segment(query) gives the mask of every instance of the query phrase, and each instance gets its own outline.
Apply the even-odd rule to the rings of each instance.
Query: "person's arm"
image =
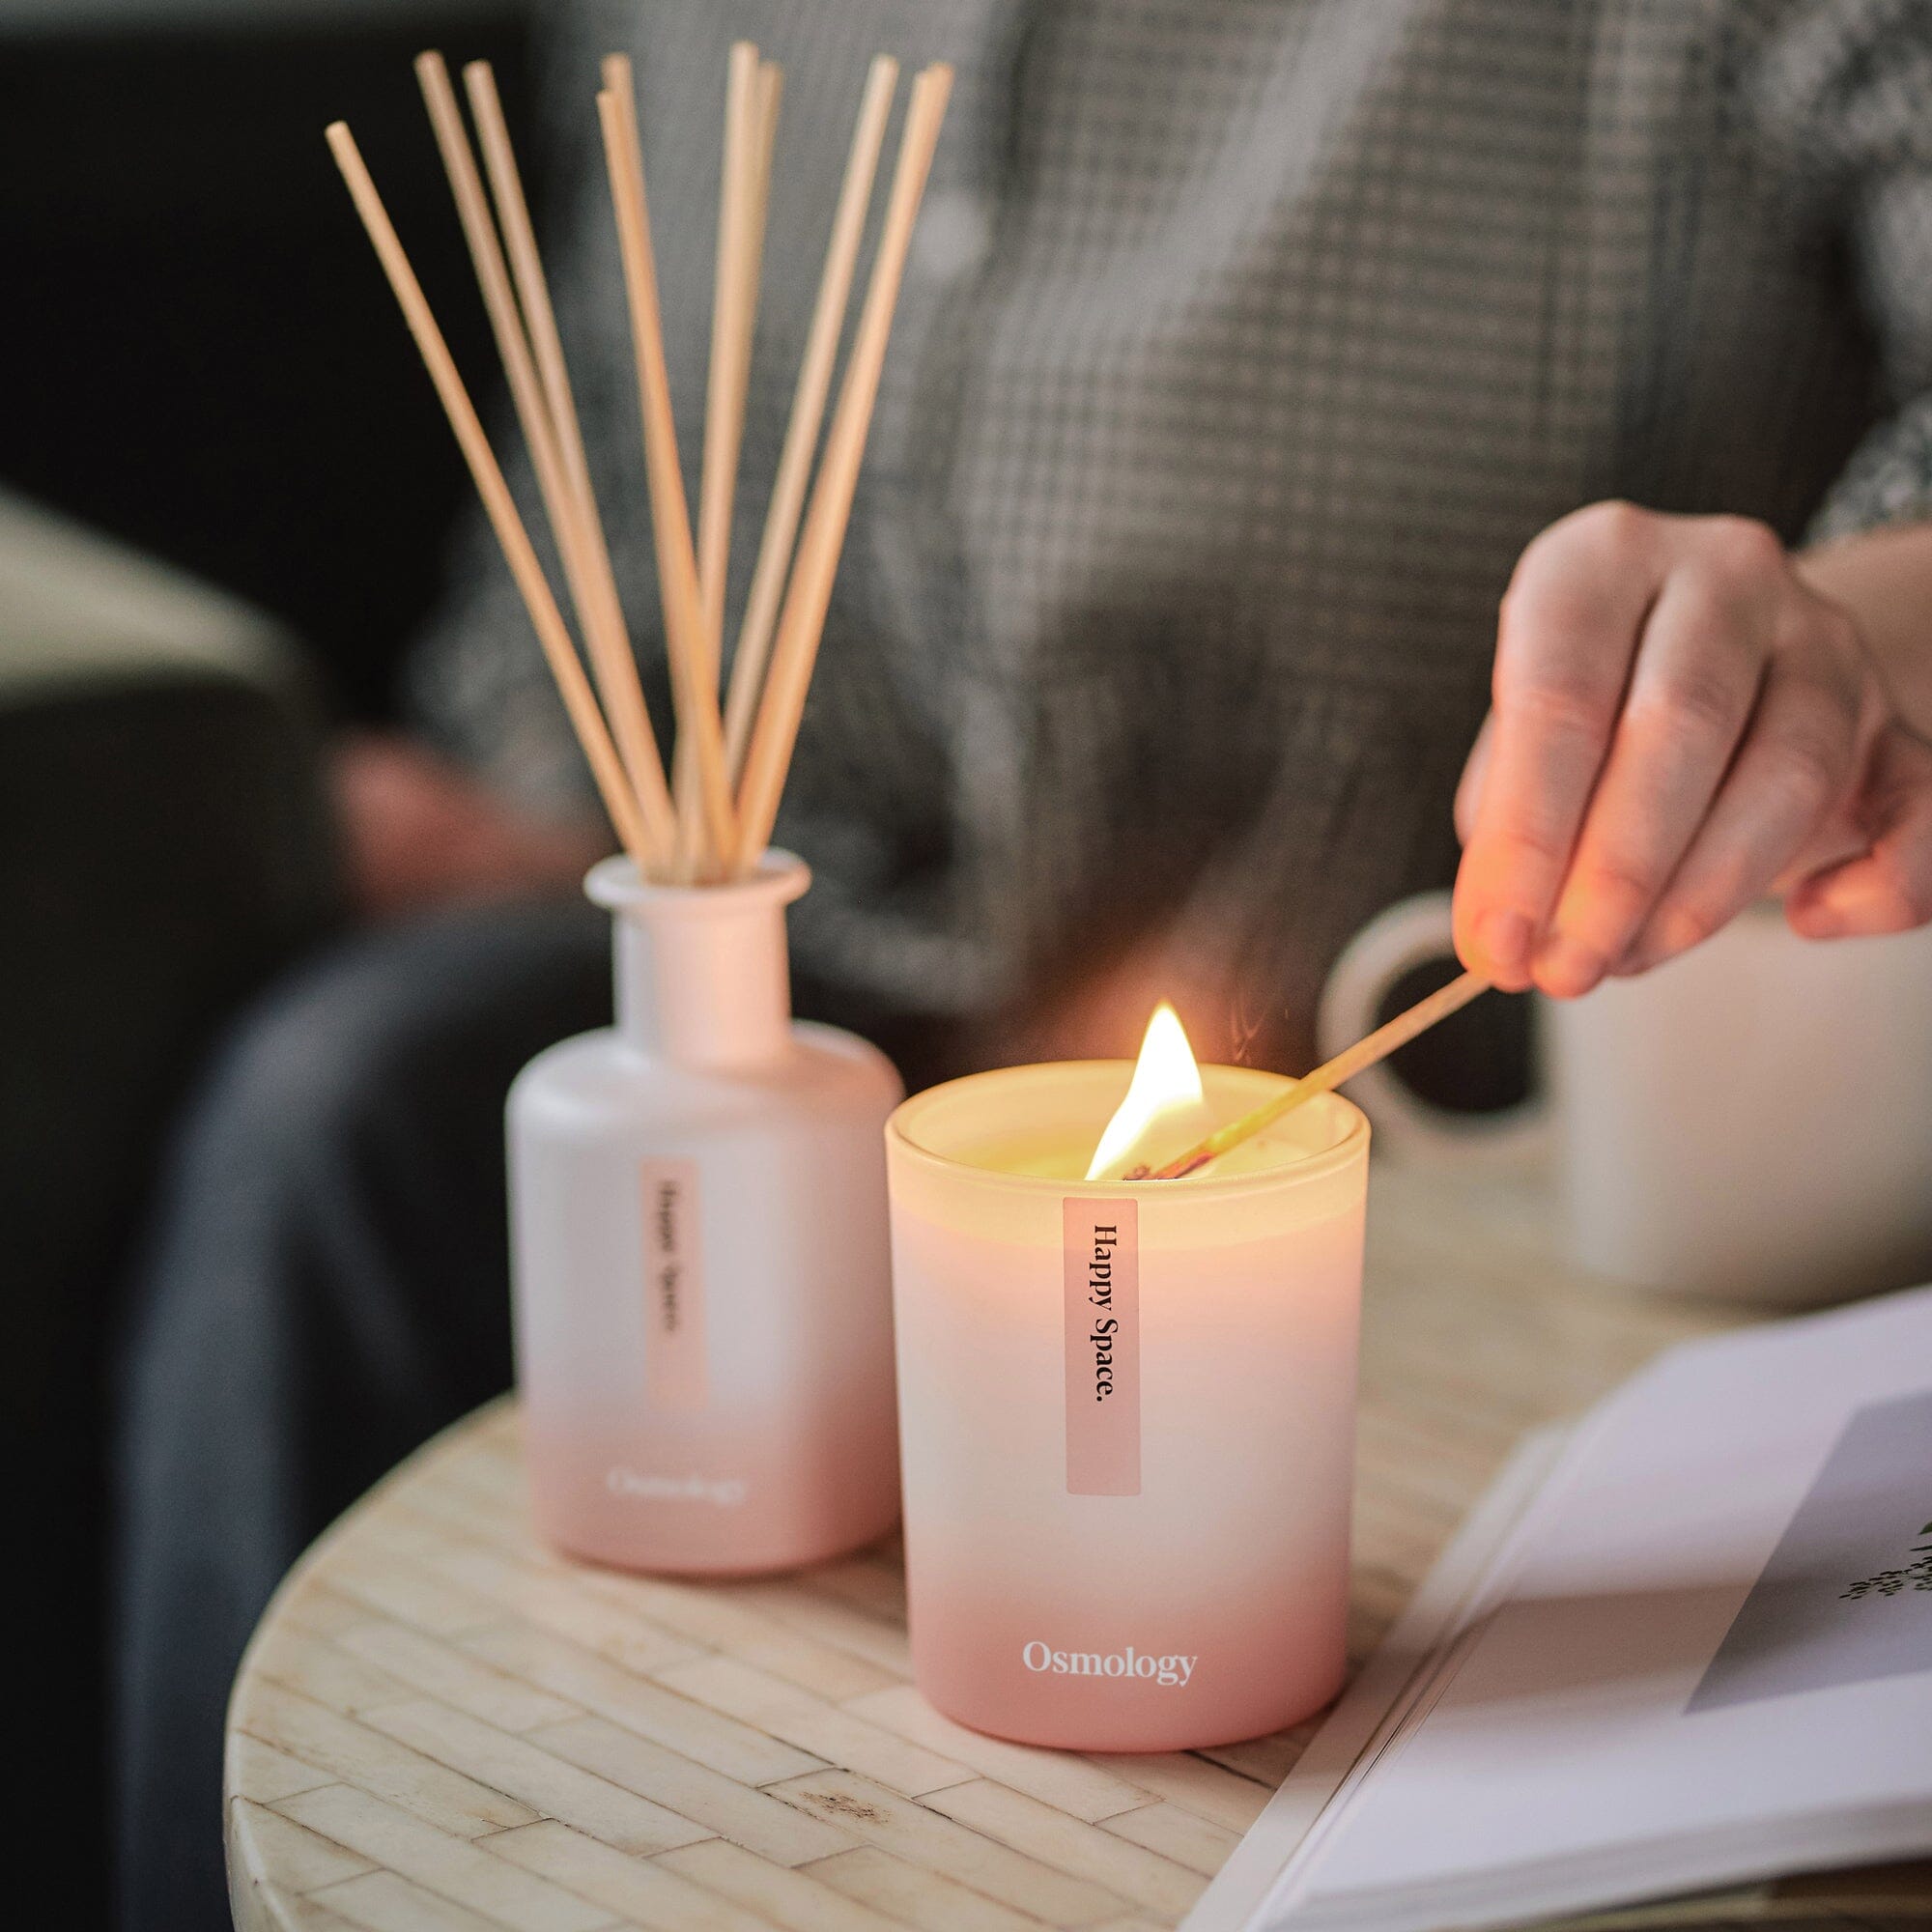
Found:
[[[1891,692],[1902,718],[1919,734],[1932,738],[1932,520],[1877,528],[1820,544],[1800,553],[1796,560],[1801,579],[1850,614]]]

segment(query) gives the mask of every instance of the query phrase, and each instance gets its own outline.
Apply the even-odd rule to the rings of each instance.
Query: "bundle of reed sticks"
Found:
[[[892,58],[874,58],[867,76],[756,556],[723,697],[726,579],[782,73],[748,42],[729,53],[701,468],[695,530],[687,500],[670,399],[633,71],[627,56],[606,57],[597,100],[634,344],[654,547],[677,731],[668,768],[646,706],[522,180],[490,65],[471,62],[463,72],[481,167],[442,56],[425,52],[415,66],[581,636],[582,652],[521,516],[479,416],[347,125],[332,123],[326,136],[455,433],[617,836],[644,876],[698,885],[739,877],[758,864],[777,816],[836,576],[908,249],[952,84],[951,69],[936,63],[915,76],[868,278],[828,430],[824,421],[898,72]]]

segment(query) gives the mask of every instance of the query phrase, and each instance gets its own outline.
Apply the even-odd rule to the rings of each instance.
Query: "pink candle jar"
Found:
[[[1261,1735],[1306,1718],[1336,1693],[1344,1672],[1358,1318],[1369,1126],[1346,1099],[1320,1097],[1194,1178],[1163,1181],[1081,1180],[1098,1132],[1128,1083],[1122,1062],[1020,1067],[957,1080],[905,1101],[887,1125],[912,1656],[919,1688],[936,1708],[964,1724],[1018,1742],[1089,1750],[1189,1749]],[[1282,1077],[1250,1068],[1204,1067],[1202,1106],[1210,1124],[1238,1117],[1282,1091]]]

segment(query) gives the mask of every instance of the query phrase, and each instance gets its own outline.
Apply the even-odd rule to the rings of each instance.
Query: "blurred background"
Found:
[[[106,1798],[99,1748],[106,1406],[120,1279],[161,1132],[217,1019],[330,917],[313,745],[320,723],[386,719],[397,655],[438,596],[447,534],[469,487],[321,139],[329,118],[352,119],[430,285],[467,295],[471,285],[409,66],[425,43],[495,61],[516,123],[528,88],[526,9],[498,0],[0,0],[0,333],[12,381],[0,423],[0,868],[10,939],[0,957],[0,1272],[14,1327],[4,1406],[31,1571],[18,1735],[35,1741],[36,1819],[81,1835],[70,1869],[95,1888],[62,1921],[90,1924],[104,1915]],[[79,941],[159,931],[178,942],[113,959],[110,1007],[51,969]],[[480,373],[491,361],[480,305],[452,298],[440,305],[459,359]]]
[[[400,346],[392,299],[375,275],[320,134],[327,119],[350,117],[430,283],[462,290],[469,277],[409,70],[413,53],[440,35],[468,56],[493,59],[517,120],[527,79],[526,7],[499,0],[0,0],[0,240],[14,295],[3,325],[15,384],[0,427],[0,478],[16,491],[243,596],[299,635],[338,713],[371,721],[386,715],[395,656],[437,594],[443,533],[469,488],[433,394]],[[446,300],[445,324],[465,366],[492,360],[479,305]]]

